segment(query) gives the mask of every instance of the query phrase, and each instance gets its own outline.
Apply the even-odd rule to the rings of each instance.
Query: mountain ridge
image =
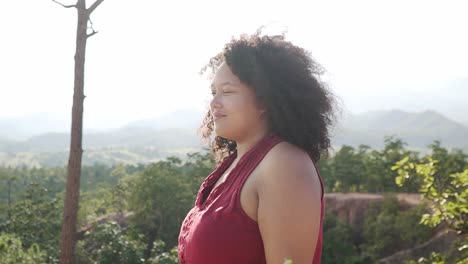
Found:
[[[374,148],[382,148],[384,143],[384,137],[394,135],[408,143],[408,147],[425,148],[435,140],[441,141],[443,145],[452,148],[468,149],[468,127],[450,119],[437,112],[430,110],[419,112],[407,112],[396,109],[387,111],[377,111],[358,114],[349,114],[343,117],[332,132],[332,141],[334,146],[348,145],[355,146],[362,144],[368,145]],[[156,119],[146,119],[128,123],[120,128],[106,131],[85,132],[83,138],[83,149],[121,148],[155,148],[167,150],[172,148],[177,149],[189,148],[200,149],[204,146],[197,135],[197,128],[202,116],[201,112],[187,111],[176,112]],[[32,136],[25,140],[10,140],[0,136],[0,152],[14,153],[23,152],[54,152],[67,150],[69,146],[69,133],[50,132]],[[171,120],[171,122],[163,124],[157,121]]]
[[[424,148],[435,140],[441,141],[444,145],[452,147],[465,149],[468,148],[468,127],[461,123],[452,120],[435,111],[429,110],[421,112],[407,112],[396,109],[386,111],[378,111],[370,112],[359,115],[349,115],[344,117],[342,122],[334,132],[334,138],[338,145],[348,144],[356,146],[360,144],[365,144],[378,148],[383,147],[384,140],[384,136],[390,136],[394,135],[400,138],[411,146],[419,148]]]

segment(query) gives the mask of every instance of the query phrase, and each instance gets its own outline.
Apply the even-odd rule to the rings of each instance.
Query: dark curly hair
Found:
[[[225,61],[233,73],[245,84],[254,91],[257,101],[265,106],[269,126],[271,130],[282,138],[306,151],[313,161],[317,162],[323,154],[327,154],[330,146],[330,128],[334,120],[334,96],[318,78],[323,72],[322,68],[312,59],[309,52],[285,40],[284,34],[277,36],[261,36],[261,32],[257,31],[254,35],[242,35],[237,39],[233,38],[230,42],[226,44],[223,51],[210,59],[209,63],[202,69],[202,73],[211,70],[212,76],[220,65]],[[211,142],[211,149],[219,160],[236,149],[236,142],[217,136]],[[213,131],[213,118],[208,110],[200,128],[202,138],[209,141]]]

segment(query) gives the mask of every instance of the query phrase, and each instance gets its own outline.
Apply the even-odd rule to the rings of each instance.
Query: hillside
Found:
[[[381,203],[384,199],[384,195],[372,193],[325,193],[325,200],[326,208],[338,218],[348,224],[356,234],[361,234],[364,229],[364,220],[370,204],[375,203]],[[442,226],[433,230],[433,234],[429,240],[423,243],[393,254],[379,261],[380,264],[402,263],[406,260],[418,259],[427,256],[433,251],[442,252],[447,255],[452,254],[451,249],[453,242],[457,239],[457,235],[455,231],[449,231]],[[410,208],[423,203],[421,195],[414,193],[399,193],[395,195],[398,200],[400,211],[405,211]]]
[[[121,162],[133,164],[154,162],[169,156],[178,156],[183,158],[187,152],[202,151],[202,146],[201,142],[197,136],[189,130],[179,129],[173,129],[157,130],[149,128],[125,128],[110,132],[106,132],[85,134],[83,141],[83,165],[91,165],[95,163],[113,164]],[[15,167],[24,165],[29,166],[61,166],[65,165],[68,159],[69,135],[62,133],[48,133],[33,137],[25,141],[19,142],[14,142],[6,140],[0,142],[0,166],[11,166]]]
[[[112,163],[119,162],[138,163],[147,163],[173,154],[182,155],[188,151],[198,151],[204,148],[196,132],[203,113],[188,110],[175,112],[158,118],[135,121],[117,129],[97,132],[85,132],[83,139],[84,161],[89,164],[96,162]],[[440,140],[445,147],[461,149],[468,153],[468,127],[447,118],[439,113],[432,111],[413,113],[396,110],[371,112],[355,115],[344,116],[338,123],[333,132],[332,142],[335,149],[343,145],[357,146],[361,144],[368,145],[373,148],[379,148],[383,147],[385,136],[393,135],[404,140],[410,148],[423,150],[435,140]],[[64,165],[67,159],[69,143],[69,133],[48,132],[33,136],[25,140],[11,140],[0,136],[0,164],[15,166],[22,164],[28,165],[41,164],[48,166]]]
[[[435,140],[441,141],[443,145],[454,148],[468,150],[468,127],[460,123],[454,121],[434,111],[426,111],[418,113],[412,113],[399,110],[393,110],[389,111],[384,111],[370,112],[358,115],[348,115],[343,118],[334,132],[335,145],[342,145],[344,144],[356,146],[360,144],[365,144],[375,148],[382,148],[384,141],[384,137],[394,135],[402,139],[411,147],[416,148],[425,148]]]

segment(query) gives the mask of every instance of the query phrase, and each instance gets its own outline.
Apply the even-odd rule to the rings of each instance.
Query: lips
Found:
[[[227,115],[225,115],[221,113],[216,112],[212,114],[213,116],[213,121],[215,121],[226,116]]]

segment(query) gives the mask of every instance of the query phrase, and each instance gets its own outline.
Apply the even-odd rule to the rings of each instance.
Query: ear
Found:
[[[259,113],[261,118],[264,118],[265,116],[266,111],[267,113],[267,109],[264,103],[259,100],[257,100],[256,105],[257,110],[258,108],[258,113]]]

